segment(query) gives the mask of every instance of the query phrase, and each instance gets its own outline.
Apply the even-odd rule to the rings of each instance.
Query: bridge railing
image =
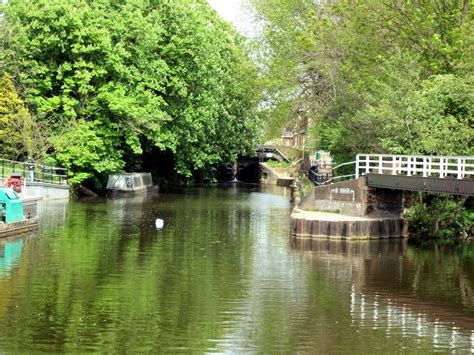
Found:
[[[258,154],[259,158],[263,160],[265,156],[265,154],[275,154],[280,156],[282,160],[290,164],[290,159],[286,157],[280,149],[279,150],[277,146],[272,146],[258,145],[256,149],[256,151]]]
[[[19,173],[27,181],[31,181],[30,177],[33,176],[33,182],[43,182],[63,185],[68,183],[68,169],[41,164],[33,164],[25,162],[21,162],[5,159],[0,159],[0,178],[4,179],[8,177],[13,173]],[[29,168],[33,165],[33,169]]]
[[[324,173],[317,173],[310,170],[309,173],[309,178],[314,184],[319,186],[346,180],[353,179],[355,175],[354,171],[355,161],[351,161],[353,162],[348,162],[340,164],[332,168],[330,172]]]
[[[418,156],[396,155],[374,154],[358,154],[356,158],[356,167],[355,178],[372,173],[378,174],[414,176],[463,179],[474,177],[474,157],[464,156],[453,157],[449,156]]]

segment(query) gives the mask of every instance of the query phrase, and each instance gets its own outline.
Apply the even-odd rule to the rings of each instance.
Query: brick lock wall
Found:
[[[366,199],[365,204],[365,214],[370,217],[391,217],[396,216],[400,217],[402,213],[403,207],[403,191],[386,189],[377,188],[371,187],[366,187],[364,195]]]
[[[315,208],[319,210],[340,210],[341,214],[357,216],[378,217],[400,217],[402,212],[403,200],[403,191],[375,188],[367,186],[367,177],[362,177],[356,180],[345,181],[325,186],[316,187],[299,204],[298,208],[311,210]]]

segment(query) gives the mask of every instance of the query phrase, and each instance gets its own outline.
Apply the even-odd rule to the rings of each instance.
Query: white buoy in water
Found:
[[[162,229],[164,225],[164,221],[161,219],[156,219],[155,224],[157,229]]]

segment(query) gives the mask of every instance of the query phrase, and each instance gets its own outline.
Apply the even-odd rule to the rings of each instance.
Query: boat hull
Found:
[[[0,238],[4,238],[26,232],[34,230],[39,228],[39,218],[35,217],[35,218],[26,219],[22,221],[9,223],[0,223]]]
[[[128,197],[140,195],[157,193],[159,189],[157,185],[153,185],[155,186],[142,187],[144,188],[133,190],[108,189],[107,192],[107,196],[113,198]]]

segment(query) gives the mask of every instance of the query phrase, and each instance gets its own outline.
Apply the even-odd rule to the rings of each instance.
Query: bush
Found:
[[[449,243],[462,240],[474,240],[474,210],[468,206],[473,201],[468,201],[467,198],[439,195],[426,195],[406,210],[404,216],[409,222],[409,231],[410,235],[414,240],[421,241],[426,241],[434,239]]]

